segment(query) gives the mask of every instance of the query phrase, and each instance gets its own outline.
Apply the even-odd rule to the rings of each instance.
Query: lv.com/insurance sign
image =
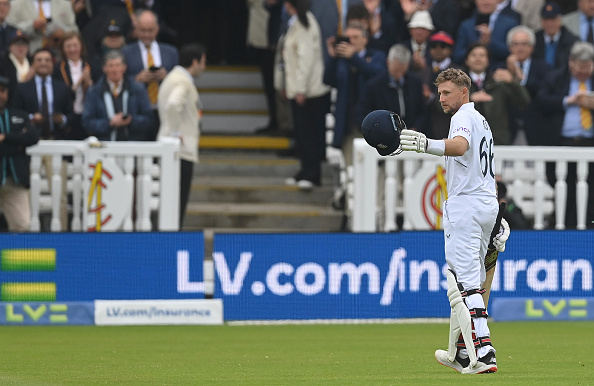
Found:
[[[330,234],[216,235],[213,255],[216,271],[216,296],[224,299],[226,320],[248,319],[319,319],[448,317],[450,310],[446,292],[445,263],[442,232],[428,231],[384,234]],[[594,295],[592,274],[594,234],[589,231],[518,231],[512,233],[505,252],[500,255],[492,290],[492,299],[514,297],[581,297]]]

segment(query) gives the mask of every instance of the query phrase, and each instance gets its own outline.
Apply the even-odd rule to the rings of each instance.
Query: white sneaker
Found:
[[[457,357],[453,360],[455,361],[451,363],[448,357],[448,351],[442,350],[436,350],[435,355],[436,360],[441,364],[448,367],[452,368],[459,372],[463,372],[464,366],[457,360],[462,358]],[[470,360],[466,359],[466,365],[468,365]]]
[[[489,351],[486,355],[478,359],[477,364],[471,368],[470,366],[466,367],[462,370],[462,374],[476,374],[493,373],[497,371],[497,368],[495,354],[493,351]]]
[[[309,191],[309,190],[313,189],[314,185],[313,181],[305,180],[306,179],[297,181],[297,187],[301,190]]]
[[[294,177],[290,177],[290,178],[285,179],[285,185],[290,186],[295,186],[297,185],[297,181]]]

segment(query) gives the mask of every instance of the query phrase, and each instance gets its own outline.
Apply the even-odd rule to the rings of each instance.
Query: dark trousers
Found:
[[[319,97],[312,98],[308,98],[303,105],[299,105],[295,100],[291,100],[291,108],[294,126],[296,148],[298,156],[300,160],[301,168],[298,179],[306,179],[318,185],[321,183],[321,164],[325,157],[325,151],[326,143],[325,138],[326,134],[325,117],[330,105],[330,94],[328,93]]]
[[[180,201],[179,224],[181,230],[185,216],[186,209],[189,198],[190,193],[193,174],[193,169],[194,163],[190,161],[184,160],[182,158],[180,166]]]
[[[251,47],[252,51],[259,66],[261,73],[265,95],[267,103],[269,118],[268,127],[274,128],[278,127],[277,113],[276,94],[274,87],[274,72],[275,50],[265,49]]]

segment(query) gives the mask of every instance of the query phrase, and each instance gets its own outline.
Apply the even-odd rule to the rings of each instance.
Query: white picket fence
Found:
[[[178,139],[168,138],[153,142],[99,142],[94,136],[82,141],[50,141],[42,140],[27,149],[27,153],[31,156],[31,186],[30,190],[31,202],[31,232],[41,232],[40,213],[51,213],[50,231],[57,232],[63,229],[60,218],[60,212],[62,193],[62,177],[60,173],[64,156],[72,156],[72,162],[67,165],[66,191],[72,195],[72,203],[70,211],[72,216],[70,227],[71,231],[86,231],[93,227],[89,224],[86,204],[94,171],[90,166],[100,160],[111,160],[120,168],[124,178],[119,183],[124,184],[129,191],[134,191],[134,199],[123,203],[125,212],[120,231],[152,231],[151,210],[158,214],[158,230],[165,231],[179,230],[179,176],[180,164],[178,155],[180,143]],[[52,175],[47,177],[43,163],[44,158],[50,158]],[[137,217],[133,222],[133,212]],[[131,210],[134,202],[135,208]]]
[[[495,169],[508,187],[508,194],[523,211],[525,216],[532,221],[534,229],[545,229],[545,216],[555,213],[555,229],[565,229],[565,208],[567,197],[567,186],[566,179],[568,162],[577,162],[576,202],[577,206],[577,229],[586,229],[586,214],[588,199],[588,162],[594,162],[594,149],[579,147],[540,147],[518,146],[497,146],[495,152]],[[398,230],[396,216],[403,216],[403,230],[417,229],[411,221],[410,211],[419,197],[409,197],[415,175],[425,164],[442,165],[445,158],[411,152],[405,152],[399,155],[390,157],[382,157],[362,139],[355,139],[353,165],[349,173],[349,180],[347,192],[347,210],[351,231],[356,232],[388,232]],[[553,189],[547,182],[545,162],[556,163],[555,170],[556,181]]]

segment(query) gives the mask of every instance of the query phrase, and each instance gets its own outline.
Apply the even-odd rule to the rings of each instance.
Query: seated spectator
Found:
[[[428,11],[416,11],[408,24],[409,31],[411,38],[403,44],[411,51],[412,55],[410,69],[413,72],[418,75],[427,68],[427,64],[431,60],[428,47],[428,40],[431,35],[434,28],[431,17]]]
[[[493,72],[489,70],[489,58],[487,46],[474,42],[468,49],[465,62],[468,74],[472,81],[470,92],[470,101],[475,103],[475,109],[481,113],[488,121],[492,131],[495,145],[510,145],[512,138],[509,125],[510,117],[509,105],[513,105],[521,109],[525,108],[531,100],[527,90],[519,82],[514,80],[513,76],[509,70],[500,68]]]
[[[29,178],[30,174],[29,165],[29,158],[26,152],[26,148],[38,142],[40,132],[31,125],[26,112],[20,110],[7,107],[10,82],[8,78],[0,76],[0,114],[4,123],[0,124],[0,163],[5,166],[0,169],[0,206],[8,224],[8,230],[12,232],[28,232],[30,227]]]
[[[458,33],[453,58],[456,63],[462,64],[465,58],[465,54],[469,46],[473,43],[479,43],[487,47],[490,56],[489,60],[491,69],[505,67],[505,61],[509,53],[506,42],[507,32],[520,23],[505,15],[494,15],[498,2],[497,0],[475,0],[476,10],[472,16],[462,21]]]
[[[535,44],[533,58],[545,60],[551,68],[557,69],[567,65],[570,51],[573,44],[580,39],[568,30],[562,23],[561,12],[559,6],[554,2],[547,2],[541,11],[541,22],[542,28],[537,31],[535,37]]]
[[[388,71],[380,74],[368,81],[364,88],[359,101],[357,122],[359,128],[365,116],[372,111],[381,109],[391,111],[399,115],[404,121],[409,129],[420,131],[424,128],[423,122],[424,107],[425,103],[423,93],[422,83],[417,76],[408,71],[411,54],[405,46],[399,44],[392,47],[389,52],[387,60]]]
[[[329,38],[326,42],[329,54],[329,59],[325,64],[323,82],[328,85],[337,89],[336,101],[334,111],[335,122],[332,146],[343,150],[347,165],[350,160],[353,135],[359,135],[360,122],[356,122],[355,109],[360,93],[366,81],[377,74],[386,70],[385,55],[380,51],[367,48],[368,37],[366,28],[359,24],[350,23],[344,33],[349,40],[337,43],[334,37]]]
[[[62,58],[55,67],[53,76],[57,79],[62,79],[67,86],[71,89],[74,95],[73,104],[73,112],[70,123],[71,130],[67,138],[73,140],[79,140],[84,139],[88,136],[82,125],[82,114],[85,95],[93,83],[91,76],[91,68],[88,62],[84,58],[86,54],[84,44],[81,37],[78,32],[70,32],[65,34],[61,44],[61,52]]]
[[[86,95],[82,117],[83,126],[87,130],[88,134],[96,137],[101,141],[140,141],[149,140],[152,116],[151,105],[145,88],[131,78],[125,77],[126,65],[123,55],[117,51],[109,51],[105,57],[103,67],[104,76],[90,89]]]
[[[529,145],[544,145],[541,133],[542,122],[541,121],[542,115],[535,101],[536,96],[543,80],[551,69],[544,60],[533,58],[532,55],[535,42],[535,33],[528,27],[521,25],[510,29],[507,40],[509,49],[511,53],[507,59],[507,67],[516,82],[525,87],[529,94],[531,101],[525,108],[521,109],[511,103],[510,110],[511,117],[510,128],[512,136],[512,142],[518,133],[523,131]]]
[[[18,31],[9,44],[9,50],[8,55],[0,58],[0,74],[1,74],[9,79],[11,84],[10,88],[14,93],[19,83],[31,80],[35,74],[35,72],[29,61],[29,40],[27,36]],[[14,96],[8,95],[10,99]]]

